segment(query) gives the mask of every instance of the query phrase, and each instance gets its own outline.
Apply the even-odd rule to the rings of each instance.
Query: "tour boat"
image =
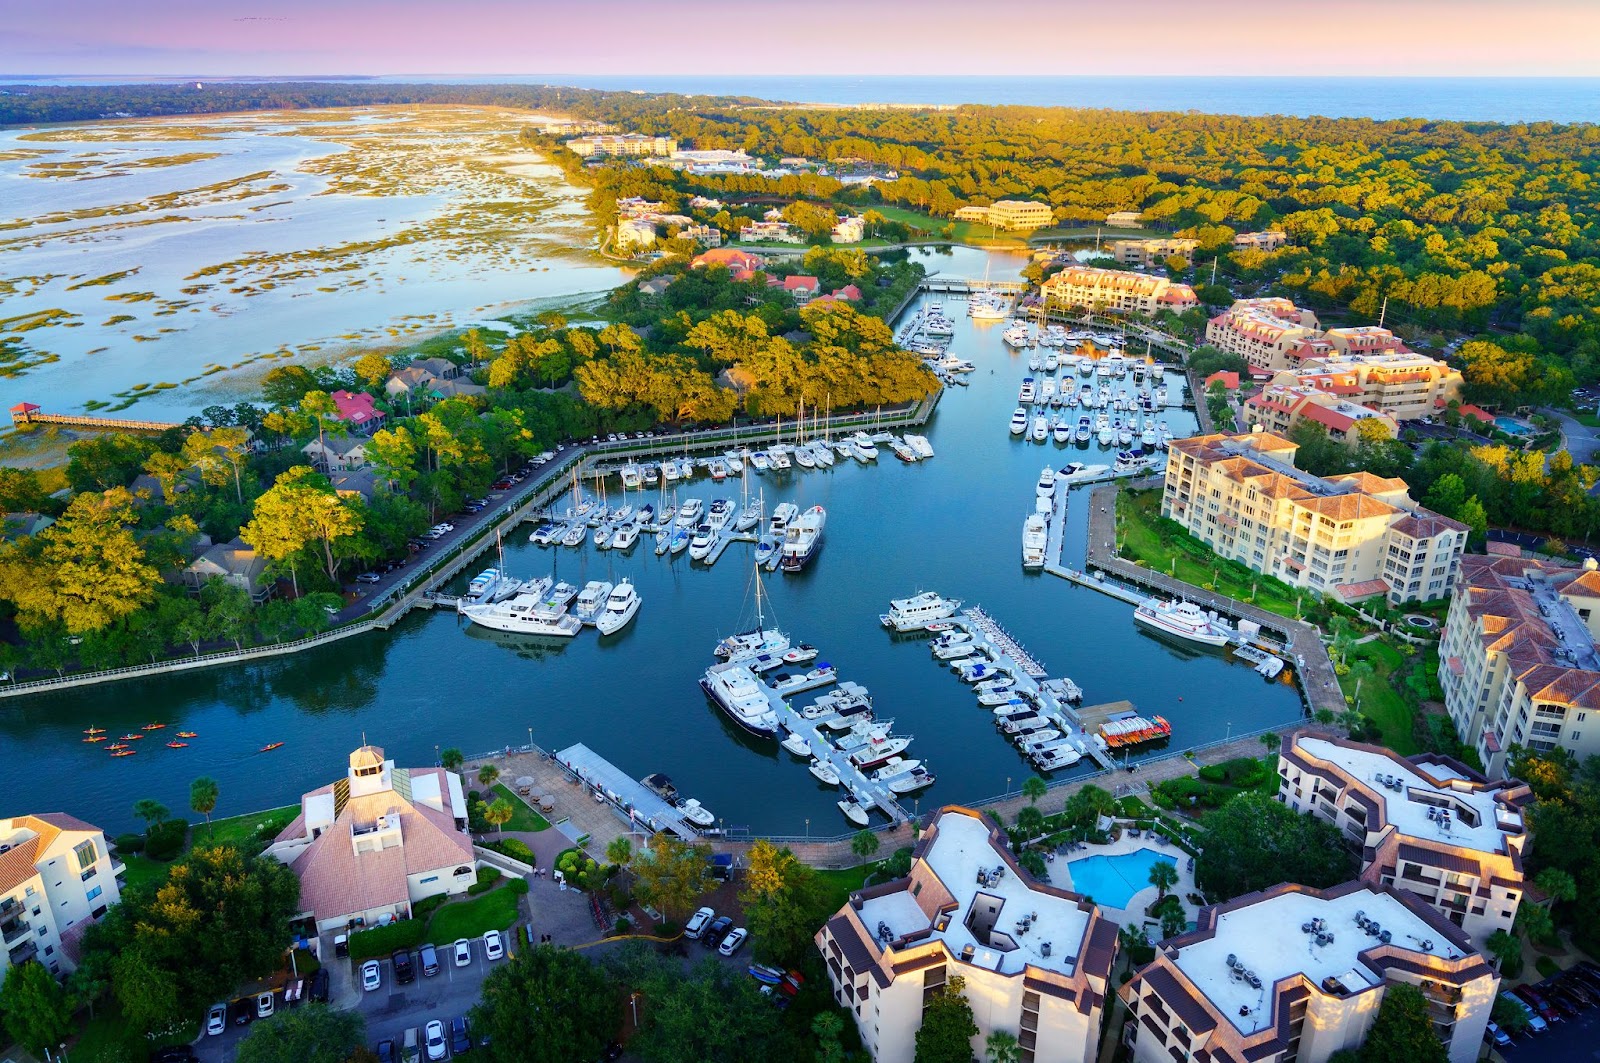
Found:
[[[270,743],[261,748],[259,752],[266,752],[275,750],[281,748],[285,743],[281,741]]]
[[[883,626],[902,632],[928,628],[929,624],[953,616],[962,604],[959,600],[945,598],[935,592],[921,592],[911,598],[891,600],[889,612],[879,615]]]
[[[586,583],[572,606],[572,613],[581,623],[593,625],[599,614],[605,607],[606,600],[613,587],[611,583],[592,579]]]
[[[1135,715],[1107,721],[1100,726],[1099,735],[1109,748],[1121,748],[1170,737],[1172,727],[1162,716],[1146,717]]]
[[[1029,514],[1025,521],[1022,539],[1022,564],[1025,569],[1038,569],[1043,567],[1047,550],[1048,528],[1046,521],[1039,513]]]
[[[1136,609],[1134,616],[1136,621],[1156,630],[1184,640],[1211,646],[1222,646],[1229,641],[1233,633],[1231,625],[1214,613],[1209,614],[1193,603],[1182,601],[1162,601],[1151,597]]]
[[[821,548],[827,513],[821,505],[812,507],[786,527],[782,553],[781,566],[785,572],[798,572],[804,569],[815,557]]]
[[[168,748],[186,748],[189,744],[186,742],[174,740],[167,743],[166,744]]]
[[[1015,436],[1020,436],[1026,433],[1028,426],[1028,417],[1026,409],[1022,407],[1018,407],[1012,416],[1010,423],[1010,433]]]
[[[596,627],[601,635],[609,635],[622,629],[634,618],[641,604],[641,600],[630,580],[625,576],[621,583],[611,590],[603,610],[596,619]]]
[[[825,784],[833,786],[839,786],[841,781],[837,770],[830,762],[826,762],[819,759],[812,759],[808,769],[812,775]]]
[[[772,707],[768,694],[752,670],[745,665],[735,661],[713,666],[705,672],[699,682],[706,696],[742,729],[758,738],[775,738],[779,727],[778,718]]]
[[[683,801],[677,806],[680,813],[687,822],[699,829],[705,829],[715,825],[716,817],[696,799],[691,798]]]
[[[810,759],[812,751],[809,743],[801,733],[791,733],[780,743],[785,750],[798,757]]]

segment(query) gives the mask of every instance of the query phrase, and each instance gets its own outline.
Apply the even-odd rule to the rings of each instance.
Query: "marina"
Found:
[[[555,752],[554,757],[574,781],[582,783],[598,803],[603,803],[632,827],[653,833],[667,831],[683,840],[693,840],[703,831],[688,821],[681,809],[595,752],[582,742]]]

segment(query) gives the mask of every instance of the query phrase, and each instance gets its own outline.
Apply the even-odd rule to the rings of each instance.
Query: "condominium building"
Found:
[[[1295,586],[1338,595],[1345,602],[1382,594],[1392,603],[1435,600],[1448,595],[1466,540],[1467,526],[1421,507],[1410,499],[1405,481],[1359,472],[1322,479],[1294,467],[1297,445],[1272,433],[1258,431],[1241,435],[1214,434],[1173,441],[1169,447],[1161,511],[1224,557]]]
[[[1459,399],[1463,382],[1460,372],[1444,362],[1400,348],[1365,354],[1340,354],[1335,350],[1301,360],[1298,367],[1280,371],[1274,378],[1274,384],[1311,388],[1383,413],[1398,421],[1419,418],[1436,413],[1438,408]],[[1345,330],[1331,330],[1326,336],[1331,347],[1337,333]]]
[[[722,232],[714,226],[703,224],[693,224],[683,228],[678,235],[684,238],[693,240],[708,248],[720,248],[723,239]]]
[[[1288,238],[1284,231],[1268,231],[1239,233],[1234,236],[1231,243],[1234,250],[1250,250],[1273,251],[1287,244]]]
[[[614,243],[618,251],[625,251],[637,248],[641,249],[654,246],[657,236],[655,219],[646,217],[628,217],[619,219],[616,226]]]
[[[1541,752],[1564,750],[1581,760],[1600,752],[1600,656],[1594,641],[1600,633],[1600,575],[1592,561],[1577,569],[1523,558],[1471,556],[1463,560],[1441,641],[1439,678],[1448,711],[1462,740],[1476,749],[1490,773],[1504,772],[1511,745]]]
[[[1051,208],[1046,204],[1028,201],[1000,200],[989,206],[969,206],[957,209],[953,220],[977,222],[1008,230],[1030,230],[1047,227],[1053,223],[1054,217]]]
[[[834,243],[844,244],[861,242],[865,235],[865,220],[863,215],[841,217],[834,227],[831,236]]]
[[[1382,747],[1302,733],[1292,736],[1279,754],[1280,802],[1335,825],[1361,857],[1361,879],[1375,886],[1391,886],[1411,892],[1464,932],[1481,949],[1496,930],[1510,930],[1524,891],[1523,853],[1527,838],[1523,809],[1532,799],[1531,789],[1521,782],[1493,781],[1455,759],[1431,753],[1406,758]]]
[[[1360,440],[1359,424],[1370,419],[1382,425],[1389,438],[1399,435],[1396,419],[1384,413],[1341,398],[1335,394],[1309,386],[1274,382],[1244,402],[1241,408],[1245,423],[1251,427],[1258,426],[1269,432],[1286,435],[1300,422],[1309,421],[1321,425],[1329,437],[1348,446],[1355,446]]]
[[[1117,943],[1117,925],[1101,916],[1095,904],[1077,895],[1033,880],[1016,862],[995,825],[974,810],[948,805],[919,841],[908,878],[857,891],[816,936],[836,1002],[853,1013],[865,1048],[875,1063],[913,1063],[916,1036],[930,995],[960,975],[979,1031],[971,1041],[974,1057],[982,1056],[988,1035],[1003,1030],[1018,1037],[1023,1063],[1089,1063],[1097,1058],[1102,1011]]]
[[[1402,890],[1355,881],[1325,891],[1287,883],[1202,910],[1196,930],[1162,941],[1154,958],[1119,991],[1132,1016],[1128,1030],[1136,1063],[1325,1063],[1336,1052],[1361,1046],[1391,985],[1410,984],[1427,999],[1428,1013],[1452,1063],[1470,1063],[1478,1057],[1499,983],[1498,976],[1461,930]]]
[[[1181,312],[1199,304],[1198,299],[1188,285],[1170,281],[1166,278],[1139,273],[1082,266],[1069,266],[1044,281],[1040,289],[1047,309],[1067,313],[1110,310],[1153,316],[1161,308]]]
[[[757,222],[753,221],[740,230],[738,237],[739,241],[751,242],[764,241],[800,244],[805,242],[804,234],[786,222],[779,220],[767,220]]]
[[[0,819],[0,949],[0,983],[10,968],[36,959],[54,975],[63,975],[75,967],[77,946],[84,931],[121,899],[117,876],[124,868],[113,862],[102,830],[63,813],[45,813]]]
[[[1164,263],[1167,258],[1176,255],[1187,258],[1199,244],[1199,240],[1176,238],[1157,238],[1140,240],[1117,240],[1112,243],[1112,253],[1118,263],[1125,265],[1150,266]]]
[[[581,157],[614,156],[671,156],[677,149],[676,138],[660,136],[649,136],[638,134],[596,134],[567,140],[564,146]]]
[[[1318,324],[1314,312],[1296,307],[1288,298],[1237,299],[1228,310],[1209,320],[1206,332],[1206,342],[1223,351],[1238,355],[1254,366],[1266,369],[1288,368],[1292,365],[1291,354],[1301,343],[1319,335]]]

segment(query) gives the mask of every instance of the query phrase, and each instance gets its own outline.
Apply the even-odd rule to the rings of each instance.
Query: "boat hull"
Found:
[[[714,689],[708,680],[702,678],[699,683],[708,700],[743,731],[757,738],[774,740],[778,737],[776,723],[770,727],[748,721],[730,710],[715,693]]]
[[[1160,618],[1137,610],[1134,616],[1135,621],[1151,630],[1182,641],[1213,647],[1220,647],[1226,644],[1229,640],[1227,635],[1214,632],[1201,633],[1177,628],[1163,622]]]

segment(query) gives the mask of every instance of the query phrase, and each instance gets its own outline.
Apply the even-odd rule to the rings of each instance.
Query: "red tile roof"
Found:
[[[373,397],[366,393],[353,393],[342,389],[332,393],[330,397],[334,403],[339,419],[360,427],[383,416],[375,409]]]
[[[746,251],[735,248],[715,248],[702,253],[691,260],[691,267],[722,265],[735,270],[759,270],[764,262],[757,256]]]
[[[862,297],[862,292],[855,284],[850,284],[836,290],[832,294],[833,298],[851,301],[859,301]]]
[[[1390,589],[1389,584],[1381,578],[1362,582],[1336,585],[1334,589],[1340,598],[1347,602],[1351,602],[1380,595],[1386,595]]]
[[[820,283],[815,276],[794,275],[784,278],[782,285],[785,290],[791,292],[800,290],[815,291],[820,290]]]
[[[1237,390],[1240,385],[1239,373],[1235,371],[1218,371],[1205,378],[1203,385],[1208,391],[1213,383],[1220,381],[1227,390]]]

